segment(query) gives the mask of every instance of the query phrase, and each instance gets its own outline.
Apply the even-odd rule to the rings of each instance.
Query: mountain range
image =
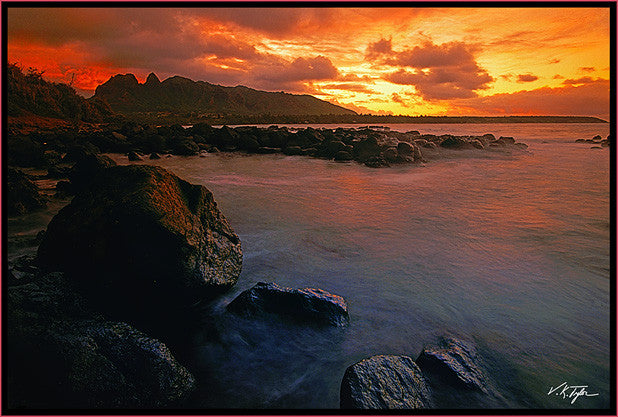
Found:
[[[252,89],[244,86],[226,87],[202,81],[196,81],[176,75],[161,81],[154,73],[150,73],[142,85],[133,74],[121,74],[113,76],[106,82],[96,88],[93,99],[99,99],[108,103],[113,111],[128,116],[139,113],[191,113],[195,115],[295,115],[355,115],[355,112],[308,95],[297,95],[281,92],[269,92]]]

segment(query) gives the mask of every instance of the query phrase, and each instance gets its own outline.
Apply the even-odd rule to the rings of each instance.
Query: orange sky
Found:
[[[73,82],[73,87],[88,97],[113,74],[133,72],[142,82],[152,70],[162,79],[176,75],[223,85],[243,85],[264,90],[311,94],[363,113],[477,115],[534,114],[609,116],[610,38],[609,8],[463,8],[253,8],[128,9],[124,8],[8,8],[8,61],[45,71],[44,76],[53,81]]]

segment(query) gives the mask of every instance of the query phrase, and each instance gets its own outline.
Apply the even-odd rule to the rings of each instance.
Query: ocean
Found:
[[[528,153],[507,155],[490,152],[451,152],[445,157],[424,163],[373,169],[354,162],[342,163],[299,156],[223,153],[140,161],[162,166],[190,182],[204,185],[212,191],[219,207],[241,239],[244,254],[243,271],[235,288],[196,314],[204,326],[189,338],[187,365],[202,383],[190,403],[195,408],[251,408],[314,409],[339,407],[339,387],[346,367],[362,359],[377,354],[407,355],[416,358],[424,346],[432,346],[441,335],[453,335],[473,343],[479,351],[493,394],[488,396],[445,390],[436,395],[442,408],[606,408],[610,406],[610,226],[610,183],[610,148],[591,149],[591,144],[574,142],[577,138],[589,139],[598,134],[604,138],[610,133],[608,124],[429,124],[425,125],[388,125],[392,130],[439,134],[510,136],[529,145]],[[224,307],[237,295],[261,280],[295,288],[316,287],[346,298],[352,323],[344,329],[292,325],[273,320],[251,320],[227,314]],[[587,385],[588,396],[572,401],[547,392],[565,382],[571,385]],[[9,234],[32,234],[45,225],[34,227],[53,213],[9,223]],[[125,155],[110,155],[119,163],[129,164]]]

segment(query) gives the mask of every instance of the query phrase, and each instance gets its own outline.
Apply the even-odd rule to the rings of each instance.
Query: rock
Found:
[[[285,288],[273,283],[267,283],[259,282],[252,288],[243,292],[227,306],[228,311],[245,316],[263,315],[265,313],[275,314],[294,321],[321,325],[344,326],[349,323],[349,318],[347,306],[343,297],[329,293],[323,290],[310,288],[298,289]]]
[[[523,143],[518,142],[513,144],[514,146],[522,149],[527,149],[528,147],[528,145],[524,143]]]
[[[23,215],[38,210],[46,208],[47,204],[45,197],[40,194],[38,187],[34,182],[30,180],[26,174],[19,170],[8,167],[6,181],[6,208],[8,216],[14,216]]]
[[[448,383],[456,387],[484,392],[487,392],[484,374],[479,364],[479,359],[476,350],[473,346],[455,338],[447,337],[443,337],[439,342],[437,347],[423,349],[416,362],[423,372],[435,374],[441,377]]]
[[[136,152],[132,151],[127,154],[129,161],[141,161],[142,159]]]
[[[65,188],[64,191],[67,191],[73,194],[82,189],[84,189],[89,186],[93,179],[100,171],[117,165],[112,159],[104,155],[97,155],[91,154],[86,156],[74,165],[68,176],[72,185],[72,189]]]
[[[431,408],[431,397],[424,378],[419,368],[409,356],[391,356],[379,355],[365,359],[347,368],[342,381],[340,393],[340,408],[345,409],[369,409],[373,410],[394,409],[414,409]]]
[[[382,152],[382,155],[385,160],[390,163],[396,162],[398,154],[397,149],[396,147],[389,147]]]
[[[54,196],[60,198],[65,198],[75,194],[75,188],[71,182],[69,181],[58,181],[55,188],[56,192]]]
[[[95,146],[87,142],[73,145],[68,148],[66,153],[62,159],[63,162],[78,162],[87,156],[99,154],[100,150]]]
[[[302,153],[302,149],[298,146],[289,146],[284,149],[283,148],[283,153],[287,155],[301,155]]]
[[[9,287],[7,293],[8,306],[6,351],[10,360],[5,362],[11,394],[4,399],[10,408],[47,408],[51,409],[74,408],[144,408],[178,406],[191,392],[195,384],[194,378],[172,355],[166,345],[136,330],[128,324],[108,321],[88,310],[82,298],[73,291],[60,273],[52,273],[40,277],[26,284]]]
[[[591,149],[604,149],[602,147],[598,146],[592,146]]]
[[[257,149],[257,153],[262,154],[272,154],[280,152],[280,149],[278,148],[266,147],[261,147]]]
[[[608,140],[605,140],[601,141],[601,146],[604,147],[609,147],[610,145],[610,141]]]
[[[341,151],[345,151],[346,149],[346,145],[344,142],[340,141],[332,141],[327,144],[326,151],[326,156],[330,157],[334,157],[334,155]]]
[[[598,141],[602,140],[602,137],[599,135],[595,135],[592,139],[596,141]]]
[[[481,141],[479,140],[474,140],[470,142],[473,147],[477,149],[484,149],[485,147]]]
[[[150,154],[149,159],[154,160],[159,159],[161,158],[159,154],[155,152],[154,152]]]
[[[445,135],[445,137],[440,144],[441,147],[451,149],[461,149],[465,148],[469,146],[469,144],[467,141],[460,137],[456,136]]]
[[[182,140],[174,145],[173,150],[173,154],[187,156],[197,155],[199,151],[199,147],[194,141],[190,140]]]
[[[344,151],[338,151],[334,156],[334,160],[337,161],[349,161],[353,160],[353,159],[352,155],[348,152]]]
[[[389,164],[383,157],[379,156],[372,156],[365,161],[365,165],[372,168],[388,167],[390,166]]]
[[[424,162],[424,160],[422,152],[420,147],[418,146],[414,146],[414,159],[415,161]],[[435,147],[436,145],[432,143]]]
[[[508,145],[512,145],[515,144],[515,139],[512,137],[506,137],[502,136],[497,140],[500,140],[506,144]]]
[[[414,146],[409,143],[405,142],[399,142],[397,148],[398,155],[409,156],[414,154]]]
[[[218,153],[221,151],[216,147],[214,146],[208,149],[209,154],[210,153]],[[169,155],[168,156],[169,158]]]
[[[119,141],[126,141],[127,139],[128,138],[124,135],[120,133],[116,132],[112,132],[111,135],[113,138]]]
[[[375,137],[369,137],[354,144],[354,159],[360,162],[364,163],[368,162],[371,158],[379,157],[381,149]]]
[[[584,143],[587,141],[584,139],[576,139],[575,142],[578,143]]]
[[[103,303],[105,307],[141,319],[157,314],[164,316],[175,309],[187,307],[204,298],[211,297],[235,284],[241,269],[242,256],[240,240],[218,209],[211,193],[203,186],[191,184],[159,167],[144,165],[114,166],[99,172],[86,189],[81,190],[67,207],[62,209],[50,222],[45,237],[38,250],[39,263],[44,270],[66,272],[80,290],[89,295],[91,301]]]
[[[50,178],[54,179],[67,178],[72,167],[64,166],[53,165],[48,168],[48,172],[47,177]]]

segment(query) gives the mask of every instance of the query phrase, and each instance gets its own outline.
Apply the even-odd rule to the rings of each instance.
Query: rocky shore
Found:
[[[149,135],[143,126],[134,126],[131,134],[126,126],[118,130],[83,133],[92,140],[81,141],[79,134],[70,141],[58,133],[49,133],[22,145],[34,151],[29,161],[27,152],[11,154],[13,164],[45,168],[48,172],[38,177],[57,181],[56,196],[73,199],[52,219],[45,232],[37,236],[38,253],[11,261],[7,269],[7,384],[11,388],[7,408],[50,409],[184,408],[198,387],[217,382],[197,379],[178,348],[196,323],[195,306],[213,302],[236,284],[242,268],[241,243],[207,188],[189,183],[159,167],[144,165],[120,166],[99,152],[122,151],[135,160],[149,153],[152,159],[171,150],[183,154],[213,151],[276,152],[359,162],[371,166],[421,162],[433,149],[486,151],[526,149],[512,138],[487,135],[477,137],[390,132],[378,129],[291,130],[280,128],[168,127],[167,137],[157,134],[161,148],[134,145]],[[440,390],[451,389],[498,398],[474,344],[447,336],[424,350],[415,358],[382,352],[349,366],[341,380],[341,408],[372,409],[442,408]],[[224,313],[250,320],[281,320],[295,326],[329,327],[341,333],[353,325],[345,298],[318,288],[286,288],[272,283],[258,283],[227,304]],[[44,208],[50,197],[41,195],[31,177],[14,168],[7,179],[10,216]],[[179,146],[167,149],[168,142]]]

